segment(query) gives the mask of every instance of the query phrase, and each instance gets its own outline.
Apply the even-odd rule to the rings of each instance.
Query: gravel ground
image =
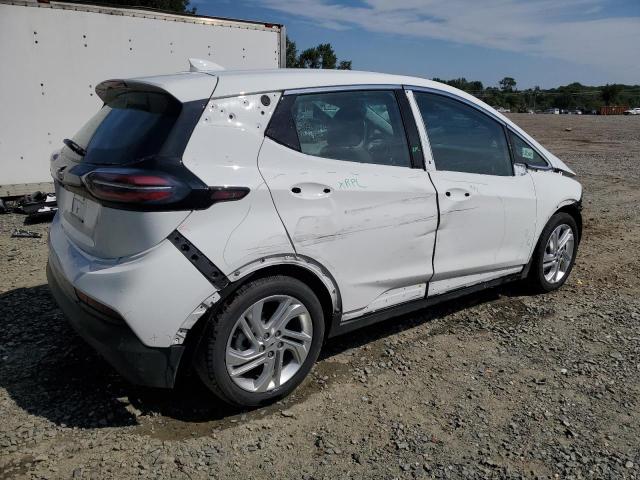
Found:
[[[270,407],[242,412],[220,404],[192,377],[184,377],[176,391],[147,390],[129,385],[73,333],[51,299],[45,283],[46,223],[25,227],[43,233],[43,239],[10,239],[11,229],[22,226],[23,216],[0,214],[0,478],[272,478],[297,479],[378,478],[640,478],[640,117],[513,115],[514,119],[575,169],[585,187],[585,231],[576,266],[566,286],[556,293],[531,297],[517,286],[501,287],[416,314],[404,316],[329,342],[309,379],[289,399]]]

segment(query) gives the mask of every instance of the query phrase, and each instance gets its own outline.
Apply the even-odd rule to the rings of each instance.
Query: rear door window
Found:
[[[130,163],[159,153],[181,111],[181,103],[165,93],[130,91],[121,94],[105,105],[93,118],[89,120],[73,138],[76,143],[86,150],[86,154],[78,160],[93,164],[118,165]],[[80,157],[71,151],[70,156],[74,158]]]
[[[516,134],[509,129],[509,136],[515,163],[521,163],[533,166],[545,167],[549,166],[543,157],[529,144]]]
[[[375,164],[410,167],[410,156],[405,132],[397,102],[393,91],[345,91],[296,95],[294,100],[285,98],[279,107],[287,110],[276,112],[272,121],[279,124],[270,126],[266,135],[283,144],[309,155],[333,159]]]
[[[462,172],[488,175],[507,176],[513,175],[513,168],[504,129],[498,122],[476,109],[457,100],[440,95],[421,92],[415,92],[415,97],[426,128],[434,160],[437,170]]]

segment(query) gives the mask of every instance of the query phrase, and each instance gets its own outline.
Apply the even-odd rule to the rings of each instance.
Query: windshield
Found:
[[[128,91],[116,97],[107,104],[82,127],[72,140],[87,152],[83,157],[66,146],[71,158],[87,163],[116,165],[127,164],[158,153],[175,123],[181,110],[181,104],[169,95],[153,92]]]

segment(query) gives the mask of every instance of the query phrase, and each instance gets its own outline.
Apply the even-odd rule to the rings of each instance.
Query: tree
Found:
[[[352,65],[351,60],[342,60],[338,63],[336,54],[331,44],[328,43],[320,44],[315,47],[306,49],[298,55],[296,43],[287,38],[286,64],[288,68],[304,68],[327,69],[335,69],[350,70]]]
[[[607,84],[601,88],[601,97],[605,104],[605,105],[609,105],[616,102],[620,94],[623,89],[622,85],[616,84],[610,84],[612,85]]]
[[[286,40],[286,67],[292,68],[296,68],[298,63],[298,56],[296,42],[292,41],[287,37]]]
[[[510,92],[514,91],[516,86],[516,82],[514,78],[510,77],[504,77],[499,83],[500,87],[503,92]]]
[[[98,4],[116,6],[139,7],[143,7],[179,13],[194,14],[196,13],[196,7],[190,7],[190,0],[91,0],[90,4]]]

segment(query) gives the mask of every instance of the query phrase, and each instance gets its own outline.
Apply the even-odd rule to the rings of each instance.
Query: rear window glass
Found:
[[[181,110],[181,103],[166,94],[150,92],[132,92],[122,93],[107,104],[92,118],[84,126],[72,139],[86,150],[86,155],[79,160],[94,164],[126,164],[158,153],[175,123]],[[79,156],[71,153],[74,158]]]

